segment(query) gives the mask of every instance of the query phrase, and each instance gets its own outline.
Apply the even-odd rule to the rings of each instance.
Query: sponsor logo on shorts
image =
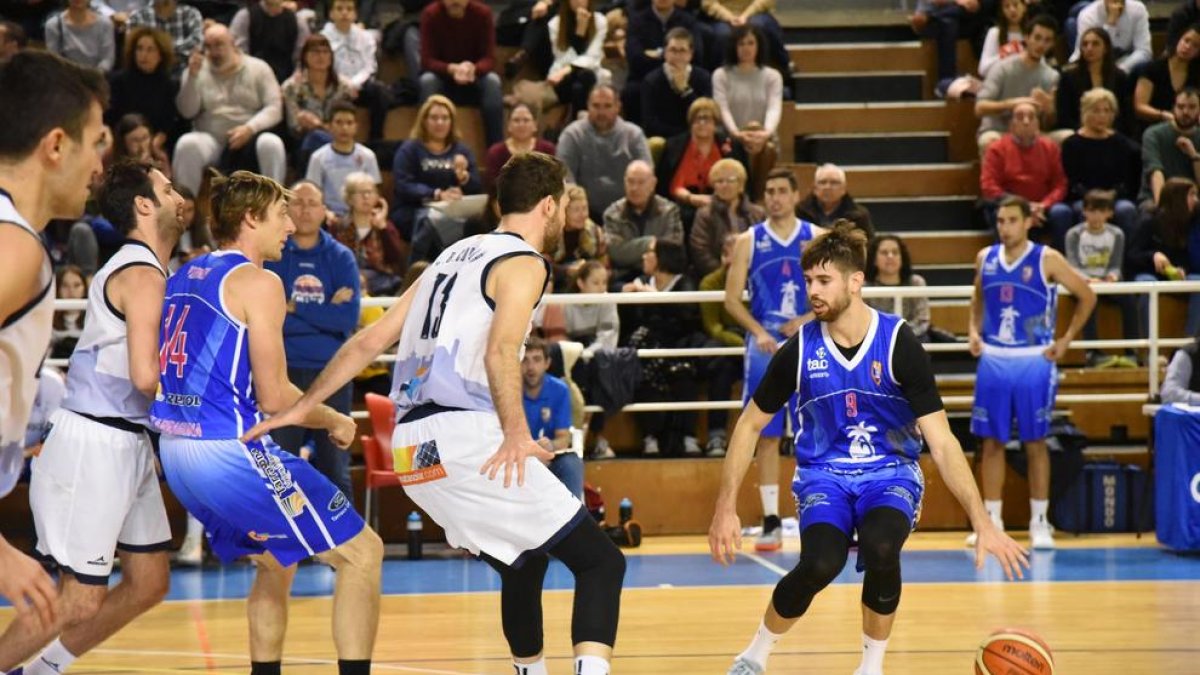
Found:
[[[418,444],[393,449],[394,469],[402,485],[414,485],[438,480],[446,477],[447,473],[441,461],[436,441],[429,441]]]
[[[274,493],[282,500],[284,495],[293,485],[292,477],[279,459],[266,451],[260,443],[256,443],[247,446],[253,462],[256,467],[269,482]]]
[[[911,510],[916,508],[916,501],[915,497],[911,491],[901,486],[892,485],[885,489],[885,493],[896,497],[906,502]]]
[[[804,497],[803,502],[798,506],[801,512],[805,511],[810,508],[821,505],[829,506],[830,504],[827,493],[812,493]]]
[[[86,564],[90,565],[99,566],[107,566],[108,562],[105,557],[102,555],[97,558],[93,560],[89,560]]]
[[[286,497],[279,500],[283,506],[286,513],[293,518],[298,517],[303,511],[308,502],[299,491],[295,491]]]
[[[174,420],[170,420],[151,416],[151,425],[163,434],[196,438],[202,437],[203,433],[201,424],[197,422],[190,422]]]
[[[250,531],[247,536],[252,540],[258,542],[267,542],[268,540],[275,539],[283,540],[289,537],[285,534],[279,534],[261,533],[254,531]]]
[[[979,406],[975,406],[972,410],[972,419],[976,421],[987,422],[989,418],[987,408]]]

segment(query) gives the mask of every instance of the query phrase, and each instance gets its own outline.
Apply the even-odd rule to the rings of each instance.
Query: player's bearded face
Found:
[[[849,275],[834,270],[832,275],[826,276],[822,274],[808,283],[810,308],[818,321],[833,322],[848,308],[851,302]]]

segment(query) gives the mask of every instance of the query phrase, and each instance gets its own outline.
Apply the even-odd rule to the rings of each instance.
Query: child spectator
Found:
[[[616,305],[609,303],[591,304],[569,304],[564,306],[566,330],[568,339],[585,345],[585,358],[590,358],[597,349],[616,349],[620,329],[619,318]],[[606,293],[608,285],[609,273],[604,264],[597,260],[587,260],[577,267],[572,279],[575,292],[581,293]],[[602,434],[606,415],[601,412],[585,415],[586,424],[593,443],[592,459],[608,459],[616,456]],[[586,400],[589,391],[583,391]]]
[[[326,123],[332,134],[331,142],[317,149],[308,161],[306,179],[319,186],[322,190],[326,206],[340,218],[349,212],[349,207],[343,196],[346,179],[351,173],[364,172],[378,185],[382,180],[375,153],[365,146],[355,141],[357,130],[357,116],[355,106],[347,101],[337,101],[332,106]]]
[[[70,357],[82,332],[84,321],[84,312],[81,310],[58,311],[54,314],[50,358],[65,359]],[[81,300],[87,297],[88,282],[82,270],[75,265],[65,265],[58,270],[56,281],[57,299],[74,299]]]
[[[385,119],[392,102],[389,90],[375,78],[378,68],[376,40],[369,31],[357,23],[358,17],[355,0],[333,0],[329,15],[330,21],[326,23],[321,32],[328,40],[333,50],[335,69],[340,77],[347,81],[355,104],[367,108],[370,112],[370,140],[383,139]]]

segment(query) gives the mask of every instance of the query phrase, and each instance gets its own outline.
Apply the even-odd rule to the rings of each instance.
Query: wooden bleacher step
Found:
[[[919,131],[921,132],[886,133],[814,134],[796,138],[795,161],[801,163],[821,163],[833,162],[843,166],[849,165],[933,163],[944,163],[949,161],[949,145],[950,133],[946,131]]]
[[[974,210],[977,197],[972,194],[898,197],[861,197],[856,185],[851,184],[850,191],[859,203],[869,209],[878,230],[906,233],[938,233],[945,230],[964,230],[982,227],[982,222],[977,222]]]
[[[824,103],[882,101],[918,101],[925,98],[926,70],[847,72],[801,73],[793,78],[793,98],[798,103]]]
[[[856,197],[911,197],[936,195],[949,197],[977,193],[979,177],[978,164],[970,162],[955,163],[845,166],[851,193]],[[793,168],[800,183],[805,186],[812,185],[816,164],[794,164]],[[952,229],[963,229],[959,226]]]
[[[932,53],[918,40],[902,41],[807,44],[789,44],[787,48],[795,70],[800,73],[883,71],[907,71],[926,70]]]

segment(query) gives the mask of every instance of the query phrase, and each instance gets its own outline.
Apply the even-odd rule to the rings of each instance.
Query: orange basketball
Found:
[[[975,675],[1054,675],[1054,665],[1051,650],[1042,638],[1032,632],[1015,628],[1006,628],[993,633],[980,644],[975,661]]]

